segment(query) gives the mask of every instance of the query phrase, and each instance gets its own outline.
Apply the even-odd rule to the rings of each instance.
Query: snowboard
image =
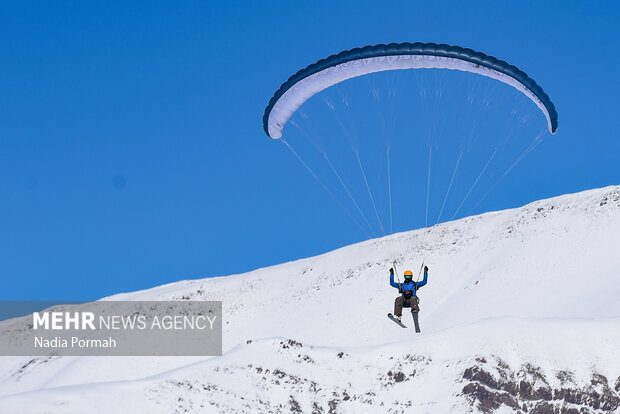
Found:
[[[390,313],[387,314],[388,318],[403,328],[408,328],[394,316]]]

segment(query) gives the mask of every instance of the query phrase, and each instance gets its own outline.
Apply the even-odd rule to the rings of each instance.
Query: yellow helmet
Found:
[[[404,276],[413,276],[413,275],[412,271],[408,270],[406,272],[405,270]]]

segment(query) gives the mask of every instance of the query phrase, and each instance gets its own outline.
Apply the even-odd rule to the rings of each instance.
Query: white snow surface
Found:
[[[599,375],[608,379],[612,399],[620,396],[620,185],[539,201],[520,208],[487,214],[367,241],[318,256],[237,275],[183,281],[136,292],[118,294],[102,300],[221,300],[223,304],[223,356],[217,357],[0,357],[0,413],[265,413],[500,412],[521,412],[505,403],[487,409],[465,392],[467,369],[479,365],[497,379],[528,380],[555,389],[571,387],[589,392],[604,387],[592,379]],[[399,327],[386,318],[398,292],[388,284],[388,270],[395,260],[399,274],[409,268],[417,275],[423,260],[430,267],[428,284],[419,290],[421,335]],[[607,407],[591,405],[586,412],[620,412],[611,402]],[[565,409],[581,407],[565,401],[550,401]],[[406,311],[402,320],[411,327],[411,317]]]

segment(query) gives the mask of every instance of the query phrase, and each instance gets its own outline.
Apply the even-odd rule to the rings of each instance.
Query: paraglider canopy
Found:
[[[299,71],[288,79],[276,92],[269,102],[263,117],[263,127],[266,134],[272,138],[277,139],[282,137],[282,130],[293,113],[309,98],[327,88],[348,79],[372,73],[391,70],[429,68],[450,69],[470,72],[493,78],[512,86],[524,94],[536,104],[546,117],[549,131],[554,135],[558,127],[558,115],[552,102],[540,86],[524,72],[502,60],[471,49],[441,44],[415,42],[417,43],[394,43],[386,45],[382,44],[347,50],[318,61]]]

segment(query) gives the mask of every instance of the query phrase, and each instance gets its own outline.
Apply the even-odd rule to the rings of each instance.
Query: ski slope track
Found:
[[[620,413],[620,185],[535,202],[521,208],[485,214],[356,244],[314,257],[231,276],[182,281],[146,290],[116,295],[102,300],[222,300],[224,313],[224,354],[220,357],[36,357],[0,357],[0,413],[38,414],[109,413],[576,413]],[[409,267],[416,275],[424,257],[430,269],[428,285],[419,290],[421,335],[401,328],[386,318],[398,291],[388,285],[388,270],[395,259],[400,273]],[[411,327],[411,315],[405,312],[402,320]]]

